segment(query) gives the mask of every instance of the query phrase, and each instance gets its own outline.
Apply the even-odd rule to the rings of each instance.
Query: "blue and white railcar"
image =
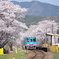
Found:
[[[25,37],[25,48],[28,49],[36,49],[37,45],[37,38],[34,36],[29,36]]]

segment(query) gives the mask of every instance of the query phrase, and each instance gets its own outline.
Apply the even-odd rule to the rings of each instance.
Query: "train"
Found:
[[[37,39],[35,36],[28,36],[26,37],[25,38],[25,42],[24,40],[25,44],[25,48],[28,49],[36,49],[38,40]]]
[[[47,52],[47,47],[43,47],[39,46],[41,45],[39,42],[39,41],[36,36],[28,36],[24,38],[25,45],[25,49],[29,50],[30,49],[37,49],[42,50]]]

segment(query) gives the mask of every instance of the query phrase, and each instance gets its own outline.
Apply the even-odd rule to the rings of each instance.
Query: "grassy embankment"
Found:
[[[59,59],[59,52],[54,54],[55,55],[55,59]]]
[[[19,59],[23,59],[26,55],[26,51],[22,50],[19,50],[18,53],[8,54],[6,54],[0,55],[0,59],[14,59],[12,58]]]
[[[19,59],[23,59],[26,55],[26,51],[24,50],[18,50],[18,53],[8,54],[6,54],[0,55],[0,59],[14,59],[12,58]],[[59,51],[58,53],[54,53],[55,57],[55,59],[59,59]]]

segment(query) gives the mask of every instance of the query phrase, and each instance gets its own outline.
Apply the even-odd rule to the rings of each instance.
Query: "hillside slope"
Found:
[[[28,26],[32,24],[36,24],[39,20],[40,21],[44,18],[46,17],[33,16],[26,15],[25,18],[21,19],[18,19],[18,21],[20,21],[24,23],[26,23],[27,27]]]
[[[17,20],[23,22],[24,24],[25,22],[27,26],[32,25],[30,24],[35,24],[40,21],[47,20],[55,20],[58,24],[59,22],[59,17],[49,16],[51,17],[45,17],[33,16],[26,15],[25,18],[19,19]]]
[[[48,16],[59,16],[59,6],[49,4],[45,3],[42,3],[38,1],[25,2],[19,2],[13,1],[14,4],[18,4],[19,5],[23,8],[28,8],[29,9],[27,13],[26,11],[26,15],[30,15],[39,16],[47,17]]]

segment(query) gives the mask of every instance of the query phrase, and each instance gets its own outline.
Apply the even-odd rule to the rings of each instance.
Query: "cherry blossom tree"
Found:
[[[22,37],[21,35],[21,39],[24,39],[24,37],[29,36],[36,36],[38,39],[40,44],[45,38],[46,40],[46,33],[52,33],[52,29],[53,29],[53,33],[56,34],[57,33],[58,25],[53,19],[53,21],[49,20],[43,20],[45,21],[41,21],[36,24],[38,25],[31,25],[29,29],[28,27],[28,31],[26,31],[24,35],[24,33],[21,33]],[[52,26],[53,24],[53,28]],[[26,34],[26,35],[25,36],[25,34]]]
[[[4,42],[5,42],[6,45],[7,40],[10,42],[11,40],[10,39],[11,39],[11,36],[13,38],[13,37],[18,39],[20,37],[20,32],[23,32],[24,31],[24,29],[27,29],[27,27],[25,23],[22,23],[22,22],[17,21],[16,19],[21,18],[25,16],[25,13],[28,10],[24,8],[21,8],[21,6],[18,5],[14,5],[12,2],[10,2],[10,0],[9,1],[2,1],[2,0],[0,1],[0,33],[1,33],[1,35],[0,36],[3,37],[3,39],[5,39],[5,41],[2,43],[2,44],[4,44]],[[1,44],[1,41],[3,41],[3,40],[0,41]],[[9,37],[8,34],[9,34]],[[6,34],[5,33],[6,33]],[[3,35],[2,34],[3,34]],[[4,34],[5,34],[5,35]],[[2,35],[2,36],[1,35]],[[4,37],[5,36],[5,37]],[[6,42],[5,42],[6,41]],[[4,45],[3,46],[4,46]]]

